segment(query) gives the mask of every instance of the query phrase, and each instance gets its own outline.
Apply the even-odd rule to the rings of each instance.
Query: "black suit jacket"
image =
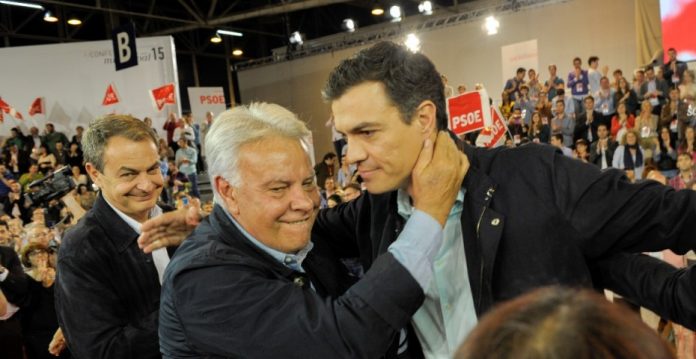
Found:
[[[55,285],[56,309],[58,319],[73,357],[86,359],[97,358],[160,358],[157,333],[160,287],[158,275],[150,254],[144,254],[137,246],[137,234],[105,201],[99,194],[93,208],[72,228],[65,234],[58,258],[58,267]]]
[[[607,126],[607,130],[611,129],[610,122],[610,118],[606,118],[601,112],[593,111],[593,121],[589,126],[587,123],[587,112],[581,113],[576,119],[576,125],[573,138],[574,142],[580,139],[587,140],[588,144],[593,142],[597,140],[597,128],[600,124],[604,124]],[[591,129],[592,137],[592,142],[588,137],[588,128]]]
[[[466,259],[476,313],[480,317],[496,303],[510,299],[537,287],[556,284],[590,287],[594,284],[590,267],[597,261],[626,252],[649,252],[668,248],[682,255],[696,245],[696,191],[675,191],[654,181],[631,185],[619,169],[601,171],[595,166],[565,156],[550,146],[528,144],[517,148],[481,149],[463,145],[471,166],[462,185],[466,189],[461,220]],[[403,220],[397,212],[397,195],[394,191],[376,195],[366,193],[354,201],[321,212],[314,227],[314,235],[321,237],[331,237],[335,252],[346,257],[359,256],[364,267],[370,268],[375,258],[386,251],[402,227]],[[696,287],[684,285],[676,291],[671,283],[650,275],[651,266],[637,267],[628,265],[610,267],[613,273],[601,284],[611,288],[633,288],[631,298],[666,317],[691,327],[696,327]],[[670,300],[679,305],[663,305]]]
[[[26,304],[28,292],[28,278],[23,269],[17,254],[11,247],[0,246],[0,265],[6,268],[9,272],[7,277],[4,281],[0,282],[0,288],[9,302],[20,307]]]
[[[212,358],[381,358],[424,300],[423,291],[406,269],[389,253],[379,256],[362,279],[345,291],[351,282],[342,266],[333,255],[329,245],[331,237],[316,241],[303,263],[306,275],[285,266],[245,238],[217,204],[213,212],[181,246],[167,268],[163,286],[160,325],[160,345],[165,358],[201,357]]]

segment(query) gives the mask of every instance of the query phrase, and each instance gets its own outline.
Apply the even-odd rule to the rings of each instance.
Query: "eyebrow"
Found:
[[[359,123],[353,127],[347,132],[352,133],[357,133],[362,131],[366,128],[377,126],[378,126],[378,123],[374,122],[363,122]],[[342,134],[345,134],[340,131]]]
[[[139,170],[124,166],[119,169],[119,172],[125,171],[132,172],[139,172]],[[147,171],[154,169],[159,167],[159,162],[156,162],[148,168],[147,167]]]

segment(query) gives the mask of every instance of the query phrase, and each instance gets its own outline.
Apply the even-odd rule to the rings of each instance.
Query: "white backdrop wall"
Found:
[[[136,39],[139,61],[137,66],[115,72],[111,41],[101,41],[4,48],[0,49],[0,97],[23,115],[25,121],[15,121],[8,115],[4,115],[4,123],[0,125],[0,135],[7,136],[11,128],[20,124],[26,135],[28,127],[36,126],[43,131],[46,122],[54,123],[57,131],[63,131],[70,137],[78,125],[85,127],[97,116],[113,113],[131,114],[139,118],[147,117],[153,118],[153,126],[160,131],[168,112],[180,113],[180,105],[174,44],[172,37],[153,37]],[[165,105],[162,111],[158,111],[150,95],[150,90],[174,82],[176,105]],[[114,85],[120,98],[120,103],[108,106],[101,106],[109,83]],[[44,97],[46,115],[29,116],[29,106],[36,97]]]
[[[610,69],[621,68],[630,82],[631,73],[636,67],[636,47],[634,15],[634,0],[573,0],[561,3],[499,16],[500,26],[498,35],[488,36],[482,30],[483,19],[446,28],[420,33],[421,51],[431,59],[440,71],[448,76],[450,85],[456,89],[458,84],[466,84],[471,90],[475,83],[483,83],[496,101],[503,88],[502,78],[512,77],[514,73],[502,74],[501,47],[519,42],[537,39],[541,80],[548,78],[547,66],[552,63],[557,64],[559,76],[565,79],[572,66],[572,59],[577,56],[582,57],[585,68],[588,56],[597,55],[600,59],[600,67],[608,65]],[[360,49],[356,47],[336,52],[243,71],[238,76],[242,102],[259,101],[276,102],[298,113],[314,133],[315,154],[318,158],[328,151],[333,151],[330,130],[323,126],[329,115],[329,107],[321,101],[320,91],[330,71],[340,61]]]

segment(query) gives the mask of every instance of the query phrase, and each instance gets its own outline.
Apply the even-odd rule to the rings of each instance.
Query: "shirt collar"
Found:
[[[137,221],[124,213],[110,203],[102,193],[102,197],[106,203],[110,206],[119,217],[123,220],[139,235],[141,234],[141,224]],[[159,206],[155,205],[155,207],[150,210],[148,218],[152,218],[157,216],[163,213],[162,209]]]
[[[397,194],[397,202],[398,214],[402,216],[404,219],[408,220],[413,212],[413,207],[411,203],[409,194],[404,189],[398,189]],[[450,212],[450,216],[454,214],[459,214],[462,210],[464,197],[466,192],[466,188],[461,188],[457,195],[455,202]]]
[[[295,254],[291,254],[282,252],[269,247],[257,240],[242,227],[233,217],[224,206],[220,206],[227,217],[248,240],[256,246],[271,256],[280,263],[285,266],[294,270],[304,273],[304,269],[302,268],[302,264],[313,247],[313,243],[311,241],[302,249]]]

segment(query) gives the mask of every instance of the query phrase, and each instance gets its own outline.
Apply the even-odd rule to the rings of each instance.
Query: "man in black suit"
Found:
[[[74,358],[160,358],[157,331],[161,278],[170,256],[164,248],[147,255],[139,249],[136,242],[142,222],[162,212],[156,203],[164,184],[159,167],[156,136],[153,131],[141,121],[129,116],[111,115],[94,121],[85,134],[82,142],[87,171],[93,182],[99,186],[100,192],[93,208],[72,228],[65,234],[59,255],[55,293],[58,321]]]
[[[605,118],[600,112],[594,110],[595,101],[593,97],[588,95],[583,101],[585,111],[576,118],[576,124],[574,132],[574,144],[578,139],[583,139],[587,141],[587,143],[594,143],[597,139],[597,128],[599,124],[603,124],[607,125]]]

